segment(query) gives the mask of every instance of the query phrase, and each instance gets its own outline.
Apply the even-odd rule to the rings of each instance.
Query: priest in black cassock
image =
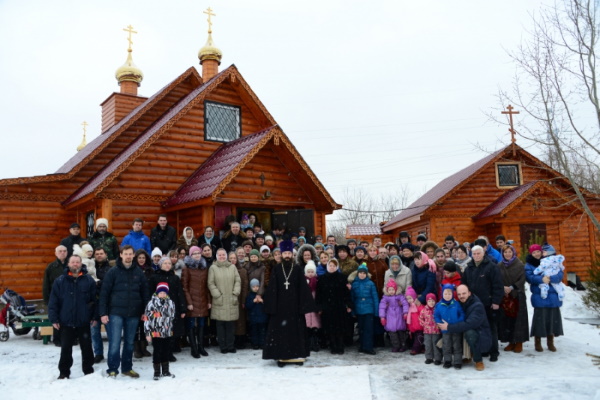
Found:
[[[316,311],[316,307],[304,274],[304,269],[294,262],[293,251],[293,241],[281,241],[280,248],[282,255],[282,262],[274,266],[271,272],[269,284],[265,292],[264,299],[265,312],[270,315],[269,322],[263,354],[263,359],[270,359],[277,360],[279,366],[282,367],[289,363],[302,366],[305,360],[310,354],[305,343],[306,313]]]

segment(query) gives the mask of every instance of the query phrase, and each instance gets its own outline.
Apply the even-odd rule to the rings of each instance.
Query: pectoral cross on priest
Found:
[[[290,284],[287,280],[284,284],[286,286],[286,290],[288,290]]]

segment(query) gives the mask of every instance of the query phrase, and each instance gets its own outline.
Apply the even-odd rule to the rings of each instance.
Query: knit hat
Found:
[[[347,245],[348,245],[352,242],[355,244],[357,244],[357,241],[356,240],[351,238],[352,239],[347,240],[346,246]]]
[[[299,242],[301,240],[305,242],[303,243],[307,243],[306,238],[303,236],[299,236],[298,239]]]
[[[555,248],[551,245],[547,243],[545,243],[542,247],[542,251],[547,253],[547,255],[555,255],[556,253],[556,252]]]
[[[254,246],[252,240],[247,240],[243,241],[241,248],[242,247],[249,246],[253,247]]]
[[[260,286],[260,281],[257,279],[255,278],[250,281],[250,288],[257,286]]]
[[[320,248],[324,249],[324,244],[319,242],[318,242],[316,243],[315,243],[313,247],[316,248],[314,249]]]
[[[437,298],[435,294],[434,293],[430,293],[426,295],[426,301],[430,301],[428,300],[432,299],[436,302],[437,302]]]
[[[271,250],[270,249],[267,245],[264,245],[260,247],[260,253],[264,253],[262,252],[267,251],[270,253]]]
[[[357,251],[361,250],[365,253],[363,254],[367,254],[367,251],[365,247],[363,246],[357,246],[355,249],[355,255]]]
[[[445,264],[443,270],[449,272],[455,272],[457,271],[457,267],[454,261],[452,260],[448,260]]]
[[[448,289],[453,291],[455,290],[455,286],[452,284],[446,284],[442,285],[442,294],[444,290]]]
[[[252,249],[249,254],[250,256],[254,255],[258,257],[260,257],[260,252],[258,250],[254,249]]]
[[[201,249],[197,246],[193,246],[191,248],[190,246],[189,252],[190,257],[194,252],[201,251]]]
[[[152,250],[151,257],[154,258],[154,256],[158,255],[162,257],[162,255],[163,255],[161,250],[157,247],[156,247]]]
[[[254,236],[255,239],[260,238],[266,239],[265,238],[265,237],[264,233],[256,233]]]
[[[405,243],[400,246],[401,250],[408,249],[412,252],[414,252],[414,250],[415,246],[413,244],[409,243]]]
[[[290,240],[285,240],[280,243],[280,249],[282,253],[287,251],[292,252],[293,252],[294,248],[294,243]]]
[[[534,252],[535,251],[543,251],[542,246],[541,246],[538,244],[534,244],[529,247],[529,252],[530,254]]]
[[[157,294],[161,292],[165,292],[167,294],[169,294],[169,286],[167,282],[161,282],[157,285],[155,293]]]
[[[170,262],[170,257],[169,257],[165,255],[166,256],[161,256],[163,257],[159,260],[158,265],[162,267],[162,265],[165,261],[169,260]]]
[[[361,272],[368,273],[368,269],[366,265],[366,263],[363,263],[358,267],[357,272],[359,273]]]
[[[397,290],[397,285],[394,279],[391,279],[387,282],[386,287],[386,291],[387,293],[387,288],[392,287],[393,287],[396,292]]]
[[[299,227],[298,231],[302,231],[306,232],[306,229],[303,227]]]
[[[95,226],[96,230],[100,224],[104,224],[108,230],[109,225],[108,224],[108,220],[105,218],[98,218],[96,221]]]
[[[265,238],[265,242],[267,242],[269,240],[274,241],[273,237],[270,235],[266,235]]]
[[[305,271],[305,275],[309,270],[316,272],[316,266],[313,260],[309,260],[305,266],[304,271]]]
[[[92,246],[89,244],[85,244],[82,246],[81,247],[85,255],[86,253],[86,256],[88,251],[92,251],[94,250]]]
[[[416,241],[425,241],[426,243],[427,239],[426,235],[423,234],[419,234],[416,239]]]
[[[405,292],[405,295],[408,296],[409,296],[416,300],[417,299],[417,295],[415,290],[412,287],[408,287]]]

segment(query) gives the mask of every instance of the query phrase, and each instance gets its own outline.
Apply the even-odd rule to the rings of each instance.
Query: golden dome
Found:
[[[122,66],[116,70],[115,76],[119,83],[126,81],[136,82],[139,87],[143,78],[143,74],[141,70],[133,63],[132,56],[132,52],[131,48],[129,48],[126,62]]]
[[[78,152],[82,150],[87,144],[85,128],[84,127],[84,132],[82,141],[78,147],[77,146],[77,150]]]
[[[204,47],[201,48],[198,54],[198,58],[200,59],[200,63],[206,60],[216,60],[220,66],[222,55],[221,50],[214,45],[211,32],[209,32],[207,41]]]

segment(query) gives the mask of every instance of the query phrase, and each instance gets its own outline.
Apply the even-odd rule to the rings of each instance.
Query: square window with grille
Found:
[[[520,173],[518,164],[499,164],[497,167],[498,182],[498,186],[511,186],[511,187],[520,185]]]
[[[240,107],[220,103],[205,101],[205,140],[223,142],[229,142],[238,139],[241,135],[241,126]]]

